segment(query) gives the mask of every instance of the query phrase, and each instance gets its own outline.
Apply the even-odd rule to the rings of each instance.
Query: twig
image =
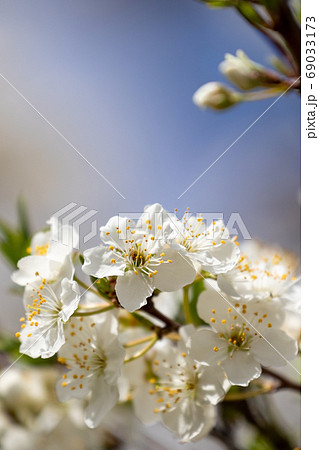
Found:
[[[278,389],[287,388],[295,390],[299,392],[301,392],[301,385],[287,379],[283,376],[274,372],[267,368],[263,367],[263,374],[268,375],[280,381],[280,385],[276,388]]]
[[[160,328],[156,331],[159,338],[160,338],[166,334],[170,333],[173,331],[178,331],[180,327],[180,324],[169,318],[158,310],[156,309],[152,300],[152,297],[149,297],[146,305],[140,309],[146,312],[150,315],[158,319],[163,322],[166,326],[164,328]]]

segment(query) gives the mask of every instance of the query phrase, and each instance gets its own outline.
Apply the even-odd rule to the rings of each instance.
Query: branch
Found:
[[[285,388],[292,389],[298,392],[301,392],[301,385],[287,379],[283,376],[270,370],[270,369],[263,367],[263,374],[270,376],[280,381],[280,385],[278,386],[277,386],[276,390]]]
[[[169,318],[155,308],[152,298],[153,297],[149,297],[147,301],[147,304],[140,309],[146,312],[150,315],[158,319],[163,322],[166,326],[163,328],[158,328],[156,331],[159,338],[174,331],[178,331],[180,327],[180,324]]]

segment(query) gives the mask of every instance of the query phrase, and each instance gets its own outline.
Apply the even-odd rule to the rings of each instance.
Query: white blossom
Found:
[[[93,428],[97,427],[104,417],[117,402],[119,398],[117,383],[126,352],[118,340],[118,321],[115,313],[109,311],[105,316],[105,321],[94,322],[91,317],[72,318],[67,328],[67,336],[65,345],[59,351],[59,361],[65,364],[69,370],[57,384],[57,393],[60,401],[65,401],[71,398],[83,398],[91,394],[85,412],[85,422],[88,427]]]
[[[48,222],[52,228],[48,231],[43,231],[36,233],[33,237],[29,248],[27,249],[30,255],[20,259],[18,262],[18,270],[13,273],[11,278],[16,283],[22,286],[36,281],[38,273],[49,282],[61,281],[64,278],[72,278],[74,271],[71,255],[78,239],[78,235],[73,229],[73,227],[67,225],[58,227],[52,217]]]
[[[203,217],[197,217],[190,215],[187,209],[181,221],[174,215],[169,215],[165,222],[166,228],[171,227],[171,234],[168,235],[171,247],[175,249],[185,258],[198,270],[202,269],[213,274],[225,273],[232,269],[238,260],[240,252],[237,244],[231,240],[227,229],[221,220],[213,221],[208,227]]]
[[[197,330],[190,340],[190,354],[198,362],[212,366],[219,365],[224,369],[231,384],[247,386],[251,380],[259,377],[261,373],[261,364],[265,366],[279,366],[284,365],[297,354],[297,342],[280,329],[284,316],[283,310],[272,304],[258,300],[252,300],[246,304],[244,302],[232,303],[231,299],[213,289],[208,289],[199,296],[197,308],[199,316],[206,322],[211,324],[210,328],[203,327]]]
[[[176,434],[183,443],[199,438],[205,428],[206,434],[214,426],[216,418],[214,406],[223,399],[228,385],[224,372],[218,365],[212,368],[198,365],[188,354],[185,343],[194,332],[194,326],[187,326],[180,329],[182,339],[175,348],[170,342],[158,348],[153,361],[153,369],[154,377],[150,379],[149,385],[140,390],[135,399],[135,404],[140,402],[140,407],[135,407],[136,414],[145,422],[149,423],[154,421],[154,416],[159,415],[164,425]],[[148,398],[144,395],[148,392]]]
[[[218,275],[218,284],[221,290],[236,299],[241,299],[248,301],[254,298],[262,299],[279,300],[283,304],[298,307],[296,284],[299,280],[296,276],[295,261],[282,255],[277,251],[266,251],[261,250],[257,253],[250,248],[249,254],[243,253],[234,269],[225,274]]]
[[[53,356],[65,342],[64,327],[71,316],[78,307],[80,299],[80,293],[77,283],[64,278],[59,286],[52,287],[43,279],[35,285],[27,285],[25,299],[26,316],[21,318],[21,332],[16,333],[16,336],[20,338],[21,343],[20,352],[35,358],[39,357],[46,358]]]
[[[192,282],[195,276],[195,269],[187,263],[178,252],[168,247],[162,237],[162,225],[155,226],[155,219],[152,214],[144,213],[136,225],[132,219],[116,216],[111,218],[106,225],[100,229],[100,235],[104,245],[84,251],[85,261],[83,267],[84,273],[100,278],[111,276],[117,276],[116,291],[119,302],[129,311],[133,311],[146,304],[148,297],[152,295],[155,288],[164,291],[174,291]],[[163,209],[159,204],[153,206],[160,214]]]

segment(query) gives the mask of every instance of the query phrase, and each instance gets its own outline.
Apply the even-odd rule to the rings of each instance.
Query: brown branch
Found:
[[[159,337],[160,338],[166,334],[168,334],[175,331],[175,332],[178,331],[181,325],[177,322],[169,318],[165,315],[155,308],[154,303],[152,299],[152,297],[148,297],[147,304],[140,309],[146,312],[153,317],[157,318],[165,324],[165,327],[161,328],[158,328],[156,332]]]
[[[270,370],[270,369],[263,367],[263,374],[270,376],[276,379],[281,382],[280,383],[276,390],[286,388],[295,390],[299,392],[301,392],[301,385],[287,379],[283,376]]]

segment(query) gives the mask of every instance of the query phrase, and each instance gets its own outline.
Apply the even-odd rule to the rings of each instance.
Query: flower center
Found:
[[[46,245],[36,245],[35,248],[35,254],[38,255],[42,255],[40,256],[46,255],[48,250],[49,244],[49,243],[44,244]]]

